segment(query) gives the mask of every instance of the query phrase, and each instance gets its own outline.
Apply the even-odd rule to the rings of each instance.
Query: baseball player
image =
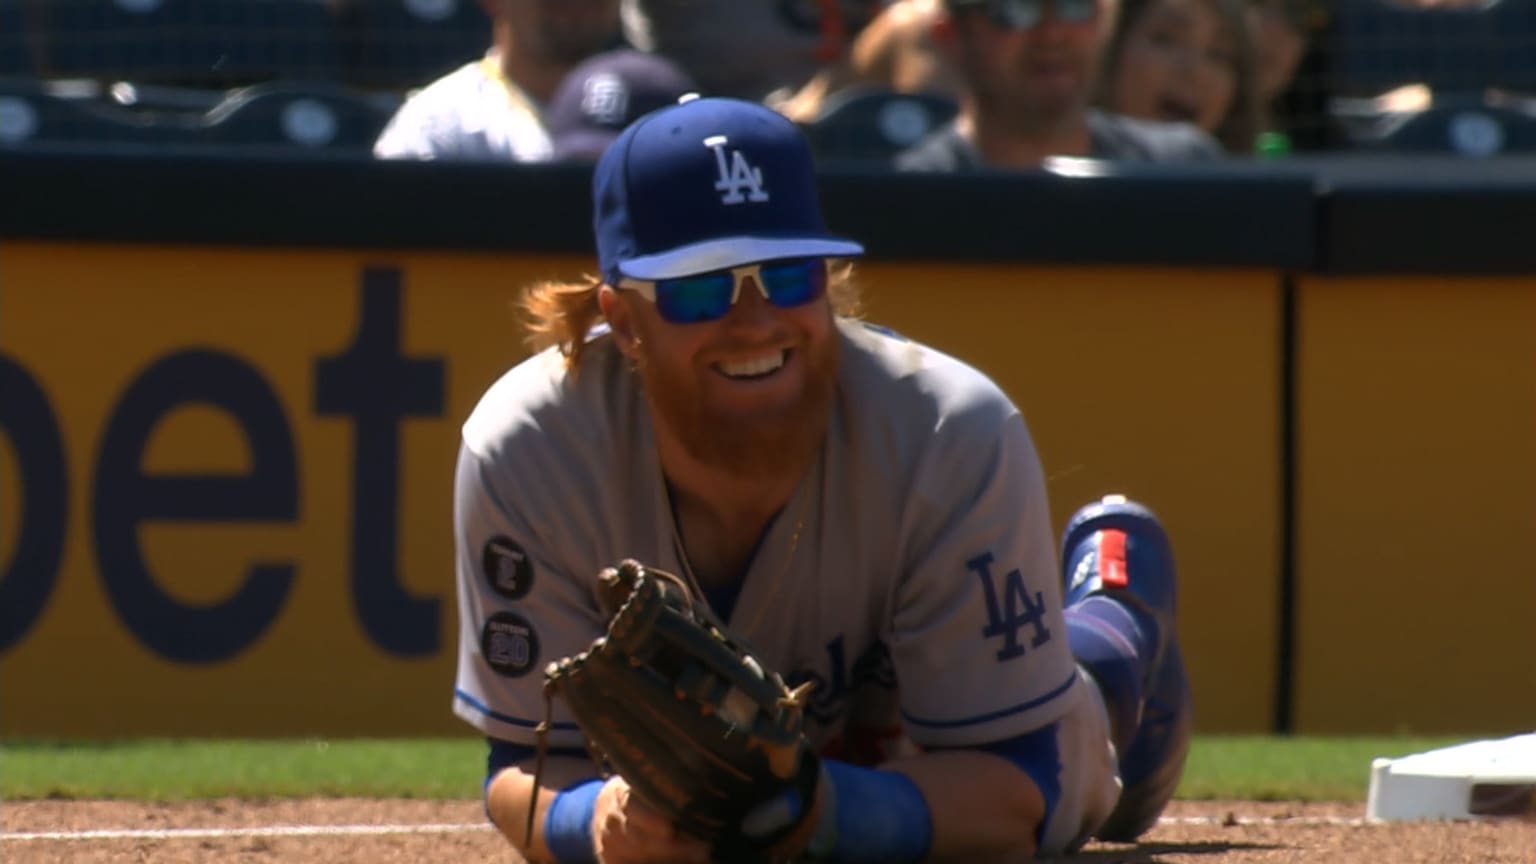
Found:
[[[1129,840],[1151,825],[1177,785],[1188,736],[1189,705],[1175,636],[1173,559],[1158,520],[1141,505],[1113,496],[1082,509],[1067,528],[1059,568],[1040,463],[1022,414],[987,376],[955,358],[852,318],[848,260],[863,253],[860,244],[829,233],[822,220],[810,150],[795,125],[761,104],[695,97],[638,119],[609,147],[595,169],[593,191],[600,280],[533,286],[524,300],[540,351],[492,384],[463,426],[454,509],[461,637],[454,711],[488,737],[487,816],[532,861],[706,861],[710,849],[632,797],[622,776],[599,777],[577,725],[559,699],[546,706],[541,673],[548,661],[581,651],[605,632],[593,591],[594,574],[626,557],[679,574],[789,683],[810,684],[804,731],[822,757],[806,859],[884,862],[1003,856],[1013,860],[1076,848],[1092,836]],[[542,760],[535,732],[552,709]]]

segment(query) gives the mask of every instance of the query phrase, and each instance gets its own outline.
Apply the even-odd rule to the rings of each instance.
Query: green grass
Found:
[[[85,743],[14,741],[0,743],[0,796],[7,800],[54,798],[127,798],[165,801],[221,797],[251,798],[337,796],[469,799],[479,795],[485,754],[483,742],[473,737],[460,739],[390,740],[165,741],[161,740]],[[1277,738],[1254,736],[1202,736],[1193,743],[1179,797],[1189,799],[1364,800],[1372,757],[1402,755],[1465,740],[1449,738]]]
[[[1457,743],[1469,739],[1416,737],[1284,738],[1257,736],[1200,736],[1194,740],[1177,797],[1187,799],[1299,800],[1304,801],[1363,801],[1367,790],[1371,760],[1377,757],[1396,757]]]
[[[486,754],[483,738],[390,740],[147,740],[86,743],[21,741],[0,742],[0,796],[8,800],[48,798],[121,798],[175,800],[223,797],[262,798],[275,797],[344,796],[454,799],[473,798],[480,793]]]

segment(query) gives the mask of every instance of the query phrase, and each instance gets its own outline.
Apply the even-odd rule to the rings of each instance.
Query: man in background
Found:
[[[1134,120],[1090,107],[1106,38],[1117,10],[1112,0],[944,0],[944,10],[933,23],[935,43],[945,52],[963,84],[957,119],[899,155],[895,165],[901,170],[953,172],[986,168],[1031,169],[1056,156],[1154,162],[1215,158],[1223,154],[1219,143],[1191,124]]]
[[[480,0],[480,4],[492,23],[492,44],[486,55],[431,83],[407,100],[383,130],[374,147],[374,156],[386,159],[548,161],[554,148],[543,118],[544,108],[561,82],[582,60],[619,44],[618,0]]]
[[[796,92],[824,68],[841,61],[853,39],[889,0],[622,0],[623,31],[628,42],[638,48],[672,58],[698,83],[704,96],[724,96],[776,104]]]

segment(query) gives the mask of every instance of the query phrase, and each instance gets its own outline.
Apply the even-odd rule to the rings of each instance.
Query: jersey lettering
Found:
[[[798,669],[786,677],[786,684],[792,688],[808,682],[812,683],[809,700],[805,708],[807,716],[819,724],[829,726],[837,720],[846,706],[848,687],[845,665],[844,637],[839,635],[825,645],[830,678],[824,676],[813,669],[805,668]]]
[[[988,621],[981,631],[983,636],[989,638],[1002,637],[1003,645],[996,655],[999,662],[1013,659],[1026,654],[1026,648],[1020,643],[1020,630],[1027,626],[1032,628],[1031,647],[1038,648],[1047,642],[1052,635],[1044,624],[1045,606],[1042,592],[1036,592],[1031,596],[1024,583],[1022,572],[1016,568],[1003,575],[1003,594],[1000,604],[991,566],[995,559],[988,551],[966,562],[966,566],[979,577],[984,591]]]
[[[823,726],[832,726],[843,716],[854,692],[865,686],[873,686],[892,691],[896,686],[894,666],[888,647],[883,641],[877,640],[869,645],[848,666],[845,636],[840,634],[824,645],[830,676],[824,676],[812,668],[800,668],[785,676],[786,684],[792,688],[810,681],[813,685],[805,710],[808,717]]]

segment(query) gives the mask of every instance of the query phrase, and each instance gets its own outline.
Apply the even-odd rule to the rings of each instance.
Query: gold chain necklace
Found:
[[[768,601],[777,596],[782,588],[784,575],[788,573],[794,562],[805,523],[805,516],[814,497],[814,491],[802,487],[796,490],[801,499],[795,506],[795,520],[788,543],[785,561],[770,584],[770,591],[759,604],[752,619],[734,630],[743,635],[752,632],[772,604]],[[696,598],[708,605],[708,599],[697,579],[683,543],[676,510],[672,501],[670,484],[666,485],[669,508],[672,514],[671,522],[674,551],[686,579]],[[819,473],[821,459],[819,455],[808,474],[807,479]],[[742,574],[739,581],[744,583],[751,568],[750,562],[746,573]]]

